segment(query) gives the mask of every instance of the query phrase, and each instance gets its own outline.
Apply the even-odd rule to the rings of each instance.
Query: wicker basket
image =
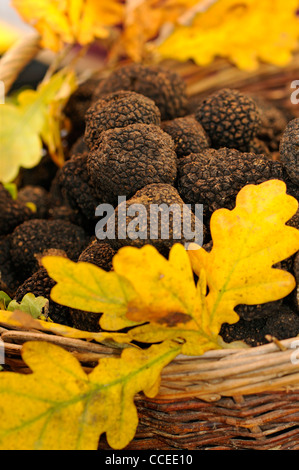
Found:
[[[248,349],[228,349],[208,352],[201,357],[190,357],[180,356],[164,369],[159,395],[153,400],[138,394],[136,400],[139,416],[139,424],[135,438],[126,449],[130,450],[203,449],[225,450],[250,449],[255,450],[284,449],[299,450],[299,363],[295,348],[299,337],[279,342],[272,340],[266,345]],[[210,67],[200,68],[191,63],[179,64],[171,62],[166,65],[177,70],[186,80],[190,96],[200,97],[208,92],[227,86],[256,93],[291,111],[295,116],[299,116],[299,107],[291,104],[291,83],[299,78],[299,52],[291,64],[283,69],[267,65],[262,65],[258,72],[249,73],[238,70],[223,60],[215,61]],[[52,342],[66,348],[79,360],[86,371],[90,371],[101,357],[118,354],[117,350],[81,340],[70,339],[39,331],[18,330],[2,324],[0,333],[5,346],[5,364],[13,371],[25,373],[29,372],[21,357],[22,344],[32,339]],[[101,438],[99,449],[109,449],[108,444]]]
[[[135,438],[125,450],[159,450],[172,449],[205,450],[212,449],[217,450],[242,449],[263,450],[278,449],[299,450],[299,348],[299,338],[293,338],[279,342],[275,340],[266,345],[248,349],[226,349],[209,352],[200,357],[179,356],[163,370],[159,395],[154,399],[147,399],[141,394],[136,397],[139,419],[139,424]],[[66,338],[38,331],[14,330],[6,326],[0,328],[1,337],[5,345],[5,363],[12,371],[26,373],[30,372],[21,357],[22,344],[28,341],[47,341],[63,347],[69,351],[80,361],[86,372],[91,371],[101,357],[120,354],[118,350],[76,339]],[[105,440],[101,440],[99,449],[110,449]]]

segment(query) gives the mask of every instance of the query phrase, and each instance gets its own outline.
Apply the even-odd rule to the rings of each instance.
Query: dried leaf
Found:
[[[144,57],[148,48],[148,43],[159,35],[165,29],[170,30],[177,24],[181,16],[191,12],[193,7],[198,4],[198,0],[186,0],[182,2],[181,0],[163,0],[161,3],[156,0],[140,0],[142,1],[127,0],[124,15],[124,25],[123,32],[119,39],[119,45],[123,48],[130,58],[137,62],[141,61]]]
[[[99,1],[97,0],[64,0],[57,2],[57,0],[12,0],[12,4],[26,22],[33,26],[42,35],[42,43],[43,47],[58,51],[62,49],[65,44],[75,44],[86,45],[91,43],[97,38],[107,38],[109,35],[109,27],[120,23],[123,15],[123,6],[120,0]]]
[[[131,339],[126,333],[108,332],[92,332],[84,331],[64,325],[41,319],[33,318],[30,314],[18,309],[11,311],[0,310],[0,323],[6,324],[16,328],[34,329],[34,330],[47,332],[68,338],[79,339],[85,339],[90,341],[94,341],[105,344],[109,343],[114,345],[116,347],[130,345]],[[3,298],[0,291],[0,304]]]
[[[81,262],[75,263],[65,258],[57,256],[47,256],[42,259],[42,264],[47,270],[49,274],[57,283],[51,291],[51,298],[56,302],[77,309],[97,313],[105,312],[113,318],[119,318],[118,325],[119,329],[134,325],[135,323],[126,319],[125,315],[127,310],[128,303],[136,296],[136,292],[128,280],[114,272],[107,272],[92,264]]]
[[[145,351],[133,348],[124,350],[120,358],[103,358],[88,376],[80,364],[70,353],[59,347],[45,342],[27,342],[22,349],[22,357],[33,372],[27,375],[8,372],[0,372],[0,411],[1,415],[0,438],[0,449],[5,450],[96,450],[100,436],[106,432],[107,440],[111,447],[118,449],[125,447],[134,437],[138,423],[138,416],[134,401],[135,395],[142,391],[149,397],[154,397],[159,389],[161,370],[178,354],[180,347],[176,344],[165,344],[152,347]]]
[[[117,331],[123,328],[132,328],[128,333],[130,338],[138,341],[152,343],[178,338],[185,343],[182,347],[183,354],[199,355],[208,350],[222,347],[222,343],[217,334],[211,334],[209,330],[203,328],[205,315],[205,295],[206,289],[203,277],[197,288],[194,281],[191,265],[187,252],[180,243],[173,246],[167,261],[153,246],[147,245],[140,249],[129,247],[122,248],[114,258],[114,271],[108,273],[91,264],[85,263],[75,263],[63,257],[54,257],[50,256],[43,258],[43,263],[49,274],[57,283],[51,293],[51,297],[55,302],[83,310],[103,313],[99,323],[103,330]]]
[[[225,57],[242,69],[255,70],[261,61],[280,66],[286,66],[292,57],[292,53],[296,50],[299,36],[299,19],[296,13],[298,9],[298,0],[290,0],[286,2],[282,0],[264,1],[256,0],[245,0],[241,2],[234,0],[222,0],[220,1],[211,1],[208,10],[198,13],[190,24],[177,26],[169,37],[159,46],[159,51],[163,58],[171,58],[183,61],[191,59],[200,65],[206,65],[210,63],[217,57]]]
[[[3,183],[8,183],[12,181],[17,177],[20,167],[27,168],[31,168],[37,165],[41,159],[43,142],[41,136],[53,154],[61,155],[61,150],[62,146],[60,138],[56,139],[54,144],[53,139],[53,134],[60,135],[61,116],[59,114],[65,102],[74,90],[76,86],[75,76],[73,71],[63,70],[51,77],[49,81],[40,84],[37,90],[27,90],[23,91],[18,95],[16,104],[7,103],[0,106],[0,118],[1,122],[0,135],[0,152],[1,156],[0,179]]]
[[[11,301],[12,300],[4,291],[0,291],[0,309],[2,309],[6,310],[6,309]]]
[[[13,46],[20,37],[21,36],[21,32],[16,28],[12,25],[4,21],[0,20],[0,53],[1,55],[5,53],[9,48]]]
[[[213,249],[209,255],[203,248],[187,251],[181,244],[174,245],[167,260],[149,244],[142,248],[124,247],[115,256],[113,262],[114,272],[107,273],[92,265],[81,263],[77,264],[63,258],[48,257],[43,260],[43,264],[57,283],[51,294],[54,301],[71,307],[103,313],[100,324],[103,329],[112,331],[127,327],[132,327],[128,334],[135,340],[151,343],[179,338],[183,342],[182,353],[190,355],[199,355],[210,349],[223,347],[219,334],[222,323],[233,323],[239,320],[234,308],[239,303],[252,304],[271,302],[287,295],[295,288],[295,280],[290,273],[272,268],[274,264],[292,255],[299,249],[299,231],[284,224],[297,210],[298,202],[286,193],[286,186],[282,181],[272,180],[257,186],[249,185],[242,189],[237,198],[236,207],[233,211],[222,209],[213,214],[211,225]],[[200,279],[196,287],[192,268]]]
[[[33,318],[37,319],[41,316],[45,308],[48,306],[49,302],[46,298],[40,296],[38,297],[31,293],[25,295],[20,303],[15,300],[12,300],[7,307],[7,310],[13,312],[17,310],[27,313]]]
[[[195,250],[190,250],[189,254],[195,274],[201,275],[202,271],[206,273],[209,292],[206,300],[209,314],[211,331],[217,332],[223,322],[229,322],[229,315],[232,321],[237,321],[238,317],[233,308],[239,304],[253,305],[277,300],[286,296],[295,288],[296,283],[294,277],[288,272],[273,267],[273,265],[293,255],[299,248],[299,231],[293,227],[284,225],[296,213],[298,206],[296,199],[286,194],[286,186],[282,181],[274,180],[257,185],[247,185],[239,192],[236,202],[236,206],[233,210],[221,209],[213,213],[211,220],[211,233],[213,241],[213,248],[209,254],[202,248]]]
[[[203,272],[196,287],[188,253],[182,244],[177,244],[172,247],[169,256],[169,260],[165,259],[153,246],[147,245],[140,249],[129,247],[122,248],[114,258],[113,263],[115,272],[129,280],[136,291],[139,295],[132,298],[127,307],[126,317],[130,320],[135,321],[136,325],[129,333],[133,339],[143,342],[151,343],[173,339],[179,339],[183,342],[182,353],[188,355],[200,355],[210,349],[217,349],[222,347],[221,339],[217,336],[219,332],[214,333],[210,331],[205,299],[206,293],[205,273]],[[118,318],[104,314],[101,320],[101,326],[105,329],[118,329]]]

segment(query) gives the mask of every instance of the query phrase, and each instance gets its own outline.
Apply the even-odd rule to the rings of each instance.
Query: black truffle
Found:
[[[96,332],[102,331],[101,330],[99,322],[102,315],[101,313],[97,313],[78,310],[74,309],[70,309],[70,314],[72,325],[75,328],[83,331]]]
[[[295,304],[299,314],[299,253],[298,251],[295,257],[293,266],[295,278],[296,279],[295,298]]]
[[[288,125],[285,131],[281,140],[280,149],[280,156],[283,163],[290,178],[294,184],[299,185],[299,122],[299,118],[298,118],[291,121]]]
[[[282,340],[295,337],[299,334],[299,316],[288,307],[284,305],[276,314],[271,316],[267,318],[266,323],[264,329],[264,334],[272,336],[279,340]]]
[[[161,125],[161,115],[159,110],[153,101],[149,98],[143,95],[130,91],[118,91],[104,96],[93,104],[88,110],[85,117],[86,123],[84,140],[91,150],[96,144],[101,132],[113,128],[121,128],[132,124],[139,123]]]
[[[37,186],[45,188],[47,191],[50,189],[51,183],[57,172],[57,166],[53,160],[50,156],[48,152],[45,153],[38,165],[33,168],[28,169],[22,168],[20,170],[18,180],[19,187],[32,186]]]
[[[32,205],[32,211],[35,218],[47,218],[50,205],[50,199],[48,191],[44,188],[39,186],[33,186],[29,185],[24,187],[19,190],[17,198],[17,202],[26,205]]]
[[[238,305],[235,310],[241,318],[247,321],[252,321],[253,319],[266,318],[278,312],[284,300],[280,299],[279,300],[262,304],[250,305]]]
[[[210,140],[202,126],[195,118],[192,114],[184,117],[178,118],[168,121],[164,121],[161,128],[171,136],[175,144],[175,149],[178,157],[180,158],[192,153],[197,153],[205,149],[210,147]]]
[[[266,144],[270,152],[275,152],[279,150],[279,146],[282,135],[287,125],[288,120],[284,112],[272,103],[266,100],[263,97],[253,94],[248,95],[253,99],[257,106],[260,112],[261,120],[261,125],[257,133],[257,137]]]
[[[89,239],[82,228],[62,220],[39,220],[36,219],[25,222],[16,228],[13,233],[11,239],[11,248],[10,252],[14,265],[18,271],[20,278],[25,280],[40,268],[40,257],[54,249],[64,253],[71,259],[76,261],[85,247],[87,246]]]
[[[10,233],[19,225],[25,221],[31,219],[34,215],[30,208],[21,202],[13,199],[10,194],[0,182],[0,236],[5,235]]]
[[[297,284],[299,285],[299,252],[296,253],[298,254],[296,254],[293,267],[294,267],[294,272]]]
[[[70,149],[69,154],[70,158],[74,156],[80,155],[85,153],[89,151],[89,149],[84,139],[84,134],[77,139]]]
[[[150,98],[155,102],[161,113],[161,120],[168,120],[185,115],[188,102],[186,92],[186,86],[184,80],[175,72],[156,66],[150,66],[138,64],[130,64],[120,68],[113,72],[105,79],[100,82],[94,94],[94,100],[100,99],[103,95],[120,90],[129,90],[146,96]]]
[[[115,214],[115,237],[110,239],[109,242],[116,251],[122,247],[128,245],[139,247],[149,244],[153,245],[162,255],[167,256],[171,247],[176,243],[188,244],[190,242],[202,243],[206,235],[206,229],[202,222],[200,213],[196,219],[190,208],[186,206],[176,190],[173,186],[166,184],[150,184],[140,190],[130,199],[121,203],[116,209]]]
[[[87,165],[90,181],[100,199],[105,202],[117,205],[119,196],[131,197],[138,190],[151,183],[160,183],[175,184],[177,172],[177,157],[174,148],[174,143],[169,135],[163,131],[158,126],[142,124],[135,124],[122,128],[117,128],[104,131],[100,136],[97,148],[89,154]]]
[[[220,208],[232,209],[235,205],[235,200],[238,193],[246,184],[258,184],[271,179],[277,179],[284,180],[283,175],[283,168],[280,162],[273,161],[262,155],[257,155],[249,153],[243,153],[233,149],[222,148],[218,150],[212,149],[205,150],[199,154],[191,154],[179,160],[178,167],[178,190],[183,200],[187,203],[192,204],[196,203],[204,205],[204,210],[206,214],[211,213]]]
[[[256,136],[261,124],[260,113],[254,101],[249,97],[236,90],[226,89],[222,89],[203,100],[196,110],[195,114],[196,118],[204,128],[211,140],[211,146],[214,148],[228,147],[237,149],[241,151],[248,151],[251,142]]]
[[[107,243],[94,239],[82,253],[77,261],[84,262],[93,264],[106,271],[110,271],[112,268],[112,262],[115,252],[111,246]],[[90,312],[73,309],[70,311],[72,322],[74,327],[81,330],[96,332],[101,330],[100,328],[99,321],[102,315],[101,313]]]
[[[93,264],[102,269],[109,272],[112,268],[112,264],[113,256],[117,253],[113,249],[108,243],[99,241],[98,239],[94,239],[80,255],[78,261],[80,262],[84,262]]]
[[[265,337],[265,327],[266,319],[264,318],[253,319],[252,321],[247,321],[242,318],[239,321],[233,324],[228,324],[226,323],[222,324],[219,335],[221,336],[225,343],[231,343],[235,341],[242,341],[249,346],[252,347],[260,346],[268,342]]]
[[[70,131],[67,137],[70,147],[75,143],[79,136],[84,135],[85,125],[85,115],[92,102],[94,93],[99,83],[99,79],[91,78],[80,85],[77,89],[71,96],[64,110],[65,114],[70,121],[71,125]]]
[[[87,168],[88,153],[87,152],[74,156],[64,164],[57,174],[51,190],[54,198],[54,189],[56,192],[56,196],[58,201],[60,200],[64,206],[69,206],[77,215],[78,225],[84,225],[95,220],[95,212],[96,208],[101,202],[96,195],[93,187],[90,183]]]
[[[48,315],[53,322],[66,325],[68,326],[72,326],[71,318],[70,313],[70,309],[57,303],[52,300],[50,295],[52,289],[57,283],[51,278],[49,276],[45,268],[40,268],[19,287],[16,292],[14,298],[17,302],[21,302],[21,301],[26,294],[31,293],[35,295],[36,297],[41,296],[45,298],[49,301],[49,308]]]
[[[11,244],[11,234],[6,236],[0,237],[0,289],[8,294],[12,298],[16,290],[20,283],[18,273],[15,267],[10,254]]]
[[[272,156],[272,154],[267,145],[264,141],[256,137],[251,142],[249,148],[249,152],[251,153],[258,154],[256,155],[262,154],[266,156],[271,159],[273,159]]]

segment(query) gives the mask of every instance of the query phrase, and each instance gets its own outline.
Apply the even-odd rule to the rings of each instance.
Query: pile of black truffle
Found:
[[[236,90],[222,89],[203,99],[188,98],[185,83],[177,73],[157,67],[134,64],[123,67],[113,72],[106,78],[88,80],[71,98],[65,111],[72,125],[67,161],[60,170],[53,169],[51,162],[44,161],[29,175],[25,170],[21,175],[18,197],[15,201],[4,187],[0,185],[0,288],[19,301],[28,292],[47,297],[50,301],[49,317],[54,321],[88,330],[99,330],[99,315],[76,311],[56,304],[50,298],[50,292],[55,283],[47,274],[40,261],[45,254],[60,254],[71,259],[90,262],[108,271],[112,269],[112,257],[121,246],[152,244],[166,257],[173,244],[178,242],[172,231],[172,217],[169,218],[169,239],[151,238],[150,231],[141,239],[137,237],[118,238],[101,241],[95,237],[96,217],[95,210],[102,203],[114,206],[117,226],[119,210],[119,196],[125,196],[127,209],[134,203],[143,204],[149,213],[150,204],[178,204],[182,209],[187,203],[192,209],[197,204],[204,204],[203,244],[208,251],[212,245],[209,229],[210,214],[222,207],[233,209],[238,191],[247,184],[258,184],[270,179],[280,179],[286,183],[288,193],[299,200],[299,121],[258,96],[246,95]],[[299,335],[298,285],[299,281],[299,261],[298,253],[278,266],[282,269],[286,269],[296,277],[297,287],[287,298],[266,304],[253,306],[240,305],[236,308],[241,320],[233,325],[223,325],[221,333],[225,341],[243,340],[252,346],[266,343],[265,335],[274,335],[278,340]],[[299,217],[298,213],[287,223],[299,229]],[[127,227],[132,219],[128,215],[125,221]]]

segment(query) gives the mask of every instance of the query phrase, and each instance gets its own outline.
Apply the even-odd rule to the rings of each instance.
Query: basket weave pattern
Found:
[[[179,356],[163,370],[159,395],[154,399],[148,399],[141,394],[136,397],[139,419],[139,424],[135,438],[126,449],[162,450],[169,449],[225,450],[249,449],[256,450],[279,449],[299,450],[299,363],[299,349],[294,349],[299,338],[292,338],[278,343],[274,342],[259,347],[242,349],[226,349],[208,352],[200,357]],[[87,343],[83,340],[66,338],[42,332],[13,330],[1,327],[0,332],[5,345],[6,363],[12,370],[24,373],[30,372],[21,357],[22,343],[34,340],[49,341],[67,349],[80,361],[86,372],[91,371],[101,357],[109,355],[118,355],[121,351],[94,343]],[[100,449],[110,449],[104,439],[100,441]]]
[[[163,450],[167,449],[210,450],[242,450],[246,449],[257,450],[299,450],[299,366],[296,362],[299,354],[293,347],[298,338],[291,339],[250,349],[213,351],[196,358],[179,357],[164,369],[160,392],[156,399],[147,399],[139,395],[136,400],[139,416],[139,425],[136,436],[126,449]],[[109,448],[104,441],[99,446],[103,449]]]

